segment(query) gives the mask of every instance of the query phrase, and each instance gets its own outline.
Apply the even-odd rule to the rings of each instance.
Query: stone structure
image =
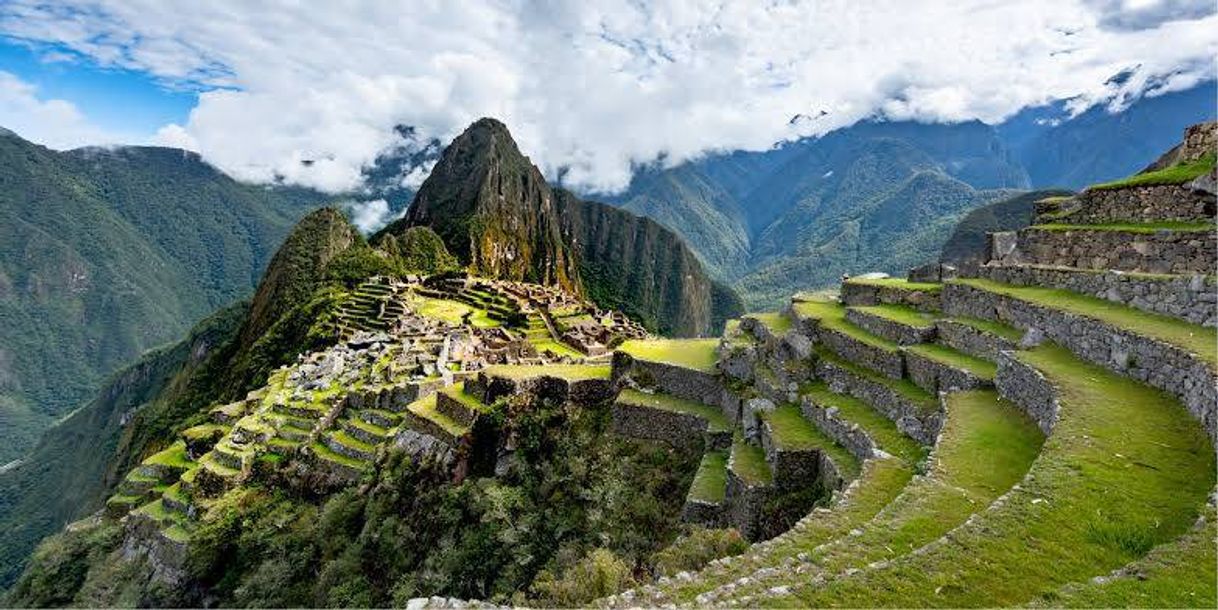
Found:
[[[909,379],[923,389],[932,394],[943,392],[969,390],[983,388],[992,386],[992,381],[984,379],[966,370],[946,365],[932,358],[927,357],[915,351],[904,351],[905,361]]]
[[[1197,190],[1186,184],[1156,185],[1115,188],[1089,189],[1073,198],[1062,201],[1055,201],[1037,206],[1038,222],[1055,222],[1071,224],[1096,224],[1122,222],[1202,221],[1213,218],[1215,214],[1215,198],[1212,194]]]
[[[995,384],[1000,395],[1020,407],[1038,426],[1046,436],[1051,433],[1057,420],[1059,409],[1056,389],[1042,373],[1033,367],[1019,360],[1013,353],[1008,351],[1000,354]]]
[[[1027,228],[1019,232],[1017,249],[1011,262],[1071,267],[1085,269],[1132,271],[1151,273],[1200,274],[1212,273],[1214,269],[1214,254],[1218,249],[1218,242],[1215,231],[1162,231],[1147,233],[1116,230],[1047,229]],[[1010,256],[999,261],[1011,260]]]
[[[936,329],[933,321],[929,320],[922,326],[915,326],[897,322],[888,318],[857,309],[852,308],[847,310],[845,317],[850,322],[871,333],[902,345],[933,342],[935,338]]]
[[[942,344],[970,355],[992,361],[997,361],[1000,351],[1017,349],[1016,342],[1008,338],[997,335],[960,321],[945,319],[941,319],[936,322],[938,339]]]
[[[896,284],[888,284],[857,281],[846,281],[841,284],[841,301],[848,306],[889,304],[906,305],[922,311],[934,311],[940,309],[938,290],[929,290],[913,289]]]
[[[695,445],[705,440],[708,426],[707,420],[693,415],[633,404],[618,400],[612,406],[613,432],[626,437],[660,441],[675,446],[684,446]],[[730,446],[730,435],[727,442]]]
[[[943,424],[943,413],[939,410],[927,410],[887,385],[868,379],[832,362],[821,360],[816,364],[816,371],[819,378],[825,381],[833,392],[852,396],[865,402],[896,423],[898,428],[907,435],[925,444],[931,444],[937,436]]]

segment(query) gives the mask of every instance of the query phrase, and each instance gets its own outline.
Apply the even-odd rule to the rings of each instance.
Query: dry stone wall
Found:
[[[1019,232],[1016,258],[1017,262],[1101,270],[1133,271],[1150,273],[1197,274],[1213,273],[1214,254],[1218,249],[1215,231],[1160,231],[1153,233],[1141,233],[1101,230],[1056,230],[1028,228]]]
[[[1137,186],[1112,189],[1094,189],[1083,192],[1074,199],[1076,208],[1053,220],[1057,222],[1088,224],[1127,222],[1195,221],[1211,219],[1215,214],[1215,200],[1214,195],[1195,190],[1186,184],[1170,185]]]
[[[821,360],[816,365],[817,374],[833,392],[849,395],[864,401],[893,421],[902,432],[924,444],[930,444],[934,442],[943,424],[942,411],[926,412],[913,402],[890,387],[858,375],[832,362]]]
[[[801,411],[805,417],[811,421],[824,433],[845,448],[861,462],[876,456],[876,447],[874,442],[863,428],[852,422],[846,421],[839,416],[838,409],[819,404],[809,396],[804,396],[801,403]]]
[[[940,309],[938,292],[928,290],[913,290],[897,285],[882,285],[848,281],[841,284],[841,301],[848,306],[859,306],[889,304],[907,305],[923,311],[934,311]]]
[[[707,421],[694,415],[674,412],[620,402],[615,402],[612,408],[612,424],[614,433],[625,437],[661,441],[677,447],[693,445],[703,441],[707,426]]]
[[[947,346],[970,355],[992,361],[996,361],[1001,351],[1015,349],[1017,346],[1015,341],[976,328],[964,323],[947,319],[941,319],[936,322],[937,333],[939,341]]]
[[[871,333],[902,345],[910,345],[918,343],[933,342],[935,335],[935,326],[928,322],[928,326],[918,327],[899,323],[887,318],[856,309],[848,309],[845,316],[848,321]]]
[[[1213,276],[1196,275],[1188,276],[1153,276],[1112,271],[1091,271],[1027,265],[987,265],[979,268],[979,277],[1003,283],[1021,286],[1041,286],[1068,290],[1123,304],[1143,310],[1176,317],[1192,323],[1207,326],[1218,326],[1218,287]]]
[[[913,351],[906,351],[904,355],[909,377],[916,385],[933,394],[941,392],[977,389],[991,386],[990,382],[962,369],[952,367]]]
[[[904,375],[904,360],[900,351],[882,348],[864,342],[838,331],[821,327],[817,338],[835,353],[847,361],[872,369],[892,379],[902,379]]]
[[[1036,368],[1021,361],[1010,351],[1000,354],[995,382],[999,395],[1017,405],[1034,421],[1046,436],[1050,434],[1057,420],[1059,409],[1056,390],[1046,377]]]

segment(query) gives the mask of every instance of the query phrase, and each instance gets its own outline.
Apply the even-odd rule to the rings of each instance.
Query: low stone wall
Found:
[[[329,434],[325,434],[320,438],[324,445],[336,453],[347,457],[371,462],[376,459],[375,452],[364,451],[364,450],[344,444]]]
[[[734,345],[727,341],[722,341],[718,350],[719,359],[718,364],[719,371],[728,378],[749,384],[752,380],[754,368],[758,360],[758,347],[752,344],[746,345]]]
[[[1192,323],[1208,326],[1218,326],[1218,286],[1212,276],[1201,275],[1166,277],[1135,275],[1113,271],[1095,271],[1027,265],[985,265],[978,269],[979,277],[1003,283],[1021,286],[1038,286],[1064,289],[1119,303],[1147,311],[1176,317]]]
[[[848,306],[860,306],[886,304],[907,305],[923,311],[933,311],[939,309],[939,295],[937,291],[921,290],[914,290],[895,285],[891,286],[860,283],[847,281],[841,284],[841,301]]]
[[[950,366],[912,351],[906,351],[905,356],[909,377],[916,385],[929,392],[936,395],[941,392],[968,390],[988,387],[992,385],[990,381],[982,379],[967,371]]]
[[[1201,232],[1185,231],[1161,231],[1154,233],[1139,233],[1098,230],[1052,230],[1028,228],[1018,232],[1017,258],[1020,262],[1101,270],[1106,269],[1154,273],[1197,274],[1213,273],[1214,267],[1214,254],[1218,249],[1218,240],[1214,231]]]
[[[452,446],[457,446],[461,440],[431,420],[417,415],[409,410],[402,413],[406,426],[418,432],[432,436]]]
[[[938,341],[947,346],[970,355],[992,361],[996,361],[1001,351],[1017,349],[1016,342],[1001,336],[977,329],[967,324],[945,319],[941,319],[936,322]]]
[[[838,414],[838,410],[834,407],[827,407],[816,402],[809,396],[804,396],[801,405],[802,414],[825,434],[845,448],[861,462],[871,458],[875,455],[876,447],[873,441],[863,428],[852,422],[842,419]]]
[[[987,292],[966,285],[948,284],[944,294],[945,311],[954,315],[962,315],[1000,321],[1022,328],[1037,328],[1048,338],[1068,349],[1081,358],[1163,390],[1179,398],[1213,438],[1218,440],[1218,390],[1215,383],[1215,372],[1203,358],[1176,346],[1109,325],[1101,321]]]
[[[755,541],[762,537],[762,519],[766,502],[773,494],[772,486],[752,485],[742,480],[729,468],[727,474],[726,496],[724,514],[726,525],[736,528],[748,540]]]
[[[692,415],[615,401],[612,407],[612,429],[615,434],[631,438],[659,441],[675,446],[688,446],[703,442],[708,423],[705,419]]]
[[[766,456],[766,460],[772,470],[774,486],[781,491],[791,491],[806,488],[821,479],[821,451],[817,449],[793,450],[779,448],[774,442],[772,425],[768,422],[762,420],[761,427],[760,444]]]
[[[446,392],[438,392],[436,398],[436,405],[437,411],[466,426],[471,425],[476,418],[478,414],[465,404],[450,395]]]
[[[818,339],[836,354],[845,360],[876,371],[890,378],[898,380],[904,378],[905,370],[904,361],[901,352],[878,347],[865,343],[838,331],[822,327],[819,332]]]
[[[817,374],[829,387],[831,391],[852,396],[865,402],[893,421],[902,432],[924,444],[933,443],[943,423],[943,415],[941,411],[927,413],[899,393],[885,385],[859,376],[831,362],[821,360],[816,367]]]
[[[719,404],[723,397],[723,385],[716,374],[696,370],[665,363],[635,359],[623,352],[615,352],[612,363],[612,379],[617,380],[627,375],[631,376],[641,385],[655,388],[663,392],[677,397],[713,405]]]
[[[136,511],[129,514],[126,522],[124,540],[120,552],[124,560],[131,561],[145,558],[151,570],[151,580],[175,587],[186,579],[186,562],[188,554],[187,543],[171,540],[162,534],[160,524],[150,516]]]
[[[686,523],[694,523],[709,528],[719,528],[724,526],[726,503],[713,503],[702,500],[687,499],[682,509],[681,520]]]
[[[907,280],[911,282],[932,283],[938,283],[942,281],[958,277],[959,270],[955,267],[951,265],[939,263],[929,263],[910,269],[907,275]]]
[[[419,432],[403,426],[395,435],[393,441],[393,446],[397,449],[404,451],[418,461],[430,461],[450,467],[457,459],[453,446],[437,437]]]
[[[1134,186],[1114,189],[1094,189],[1085,191],[1077,196],[1078,208],[1056,222],[1089,224],[1119,222],[1193,221],[1212,219],[1215,214],[1215,199],[1213,195],[1196,191],[1184,184],[1168,185]]]
[[[583,406],[602,404],[610,401],[617,395],[617,384],[611,379],[581,379],[572,381],[544,374],[525,378],[490,375],[483,371],[465,381],[464,391],[484,404],[490,405],[501,398],[510,396],[523,401],[532,402],[542,398],[560,401],[569,401]]]
[[[1056,390],[1046,377],[1033,367],[1021,361],[1011,352],[1003,352],[999,357],[995,385],[1000,396],[1019,406],[1038,426],[1045,435],[1050,434],[1057,420],[1059,409]]]
[[[933,342],[936,330],[933,324],[929,322],[927,327],[916,327],[902,324],[884,317],[875,315],[855,309],[848,309],[845,315],[846,319],[857,326],[871,333],[902,345]]]

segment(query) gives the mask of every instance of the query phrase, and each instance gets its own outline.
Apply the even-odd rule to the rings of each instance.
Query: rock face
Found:
[[[675,234],[655,222],[604,204],[584,201],[563,190],[549,188],[538,169],[518,149],[505,125],[493,119],[480,119],[453,141],[421,188],[406,216],[384,230],[378,239],[404,234],[408,227],[427,226],[434,230],[453,254],[476,275],[557,286],[588,297],[600,306],[621,310],[661,333],[687,336],[711,333],[742,310],[739,298],[729,289],[710,280],[694,253]]]

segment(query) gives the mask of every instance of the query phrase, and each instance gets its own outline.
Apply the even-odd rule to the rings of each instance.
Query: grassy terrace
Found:
[[[1105,582],[1076,583],[1044,596],[1032,605],[1043,607],[1107,608],[1130,607],[1212,608],[1218,607],[1215,584],[1218,579],[1215,567],[1218,560],[1214,542],[1218,539],[1218,530],[1215,526],[1215,512],[1212,506],[1207,506],[1205,524],[1189,532],[1179,539],[1156,548],[1144,558],[1126,567],[1129,573]]]
[[[529,341],[538,352],[542,352],[549,350],[560,356],[568,356],[574,358],[581,358],[585,355],[566,344],[558,341],[550,338],[547,330],[545,338],[532,340]]]
[[[780,312],[768,312],[766,313],[753,313],[746,316],[757,320],[763,324],[771,333],[777,336],[781,336],[787,332],[792,328],[793,324],[792,320]]]
[[[844,284],[850,284],[866,286],[895,288],[907,290],[911,290],[931,292],[938,292],[943,288],[941,284],[935,283],[911,282],[905,279],[898,278],[860,279],[853,278],[845,280]]]
[[[439,390],[458,402],[474,413],[480,413],[489,411],[490,407],[484,404],[473,396],[465,392],[464,383],[462,382]]]
[[[370,453],[377,451],[375,446],[352,436],[345,431],[336,429],[330,432],[331,437],[338,442],[347,447]]]
[[[710,431],[729,431],[732,427],[731,422],[719,408],[693,401],[678,398],[670,395],[658,393],[647,393],[628,388],[621,390],[616,401],[626,404],[642,406],[661,410],[693,415],[708,420]]]
[[[185,470],[191,467],[195,463],[187,456],[184,442],[178,441],[166,449],[146,458],[142,463],[150,465],[158,465],[180,470]]]
[[[819,449],[830,455],[844,477],[853,478],[858,475],[860,468],[858,460],[850,453],[820,431],[817,427],[804,417],[798,405],[793,404],[785,404],[770,412],[761,414],[770,425],[774,443],[780,450],[804,450]]]
[[[920,461],[926,454],[927,448],[898,430],[896,424],[857,398],[832,392],[822,381],[804,385],[800,390],[800,395],[809,397],[821,406],[837,408],[841,419],[854,423],[864,430],[876,445],[886,452],[912,465]]]
[[[993,506],[953,532],[950,540],[882,566],[816,586],[802,585],[793,596],[770,601],[775,604],[866,606],[1009,606],[1110,571],[1142,557],[1156,545],[1177,538],[1191,527],[1215,480],[1214,451],[1204,431],[1179,403],[1161,392],[1083,362],[1062,348],[1047,344],[1017,356],[1040,371],[1058,387],[1061,411],[1057,425],[1023,480],[999,506]],[[967,454],[968,460],[978,460],[978,452]]]
[[[1022,478],[1037,455],[1044,439],[1038,427],[1014,405],[1002,400],[992,391],[953,393],[948,400],[944,432],[927,476],[916,479],[873,520],[859,528],[860,532],[840,538],[826,545],[801,546],[797,549],[811,554],[819,572],[831,574],[904,555],[942,536],[988,506]],[[754,595],[779,583],[760,580],[751,586],[742,588],[733,595]]]
[[[1190,181],[1210,171],[1215,165],[1215,154],[1208,154],[1197,160],[1190,163],[1183,163],[1159,170],[1131,176],[1120,180],[1091,186],[1088,190],[1106,190],[1138,186],[1179,184]]]
[[[723,502],[725,498],[726,487],[727,451],[709,451],[704,454],[688,494],[688,498],[716,504]]]
[[[997,365],[992,362],[966,354],[952,348],[938,344],[919,344],[906,347],[906,350],[951,367],[964,370],[982,379],[993,380],[997,371]]]
[[[772,483],[772,472],[765,459],[765,455],[761,448],[746,442],[738,436],[733,442],[729,465],[730,469],[746,482],[755,485],[768,485]]]
[[[935,316],[904,305],[894,305],[887,304],[871,306],[856,306],[848,308],[867,314],[882,318],[906,326],[918,328],[928,328],[934,326]]]
[[[1023,336],[1023,331],[1008,325],[998,322],[976,318],[966,317],[953,317],[950,321],[965,325],[977,330],[999,337],[1014,341],[1019,341]]]
[[[428,420],[432,421],[454,437],[459,437],[469,432],[469,428],[438,411],[436,404],[437,395],[433,393],[410,404],[407,408],[411,413]]]
[[[897,351],[901,348],[897,343],[873,334],[853,324],[845,318],[846,308],[841,304],[834,302],[819,302],[810,301],[792,304],[796,315],[802,318],[817,319],[822,327],[839,332],[868,345],[893,352]]]
[[[485,328],[497,327],[501,325],[498,321],[491,319],[486,310],[475,308],[460,302],[444,299],[437,299],[428,297],[414,296],[411,300],[419,315],[438,319],[453,324],[461,324],[465,315],[470,313],[470,324],[476,327]]]
[[[718,342],[716,339],[654,339],[650,340],[630,340],[623,343],[619,350],[639,360],[669,364],[709,373],[715,372],[717,363],[716,346]]]
[[[1185,349],[1201,357],[1212,366],[1218,367],[1218,329],[1196,325],[1171,317],[1147,312],[1109,301],[1065,290],[1036,287],[1013,286],[982,279],[966,279],[953,282],[1043,306],[1061,310],[1092,318],[1138,335],[1158,339]]]
[[[557,365],[534,366],[526,365],[496,365],[488,367],[483,371],[489,376],[496,376],[513,379],[525,379],[544,376],[554,377],[568,381],[574,381],[594,379],[609,379],[611,370],[608,365],[561,364]]]
[[[345,456],[334,451],[320,442],[313,442],[309,447],[319,458],[340,464],[347,467],[357,470],[362,470],[368,466],[367,462]]]
[[[816,346],[814,350],[818,358],[838,366],[857,376],[878,384],[887,386],[921,409],[925,414],[940,410],[936,397],[918,386],[908,379],[895,380],[872,370],[845,360],[822,346]]]
[[[1207,232],[1212,231],[1216,228],[1212,222],[1155,222],[1153,223],[1115,223],[1093,224],[1068,224],[1052,223],[1035,225],[1029,228],[1050,231],[1103,231],[1148,234],[1152,234],[1161,231],[1184,232]]]

